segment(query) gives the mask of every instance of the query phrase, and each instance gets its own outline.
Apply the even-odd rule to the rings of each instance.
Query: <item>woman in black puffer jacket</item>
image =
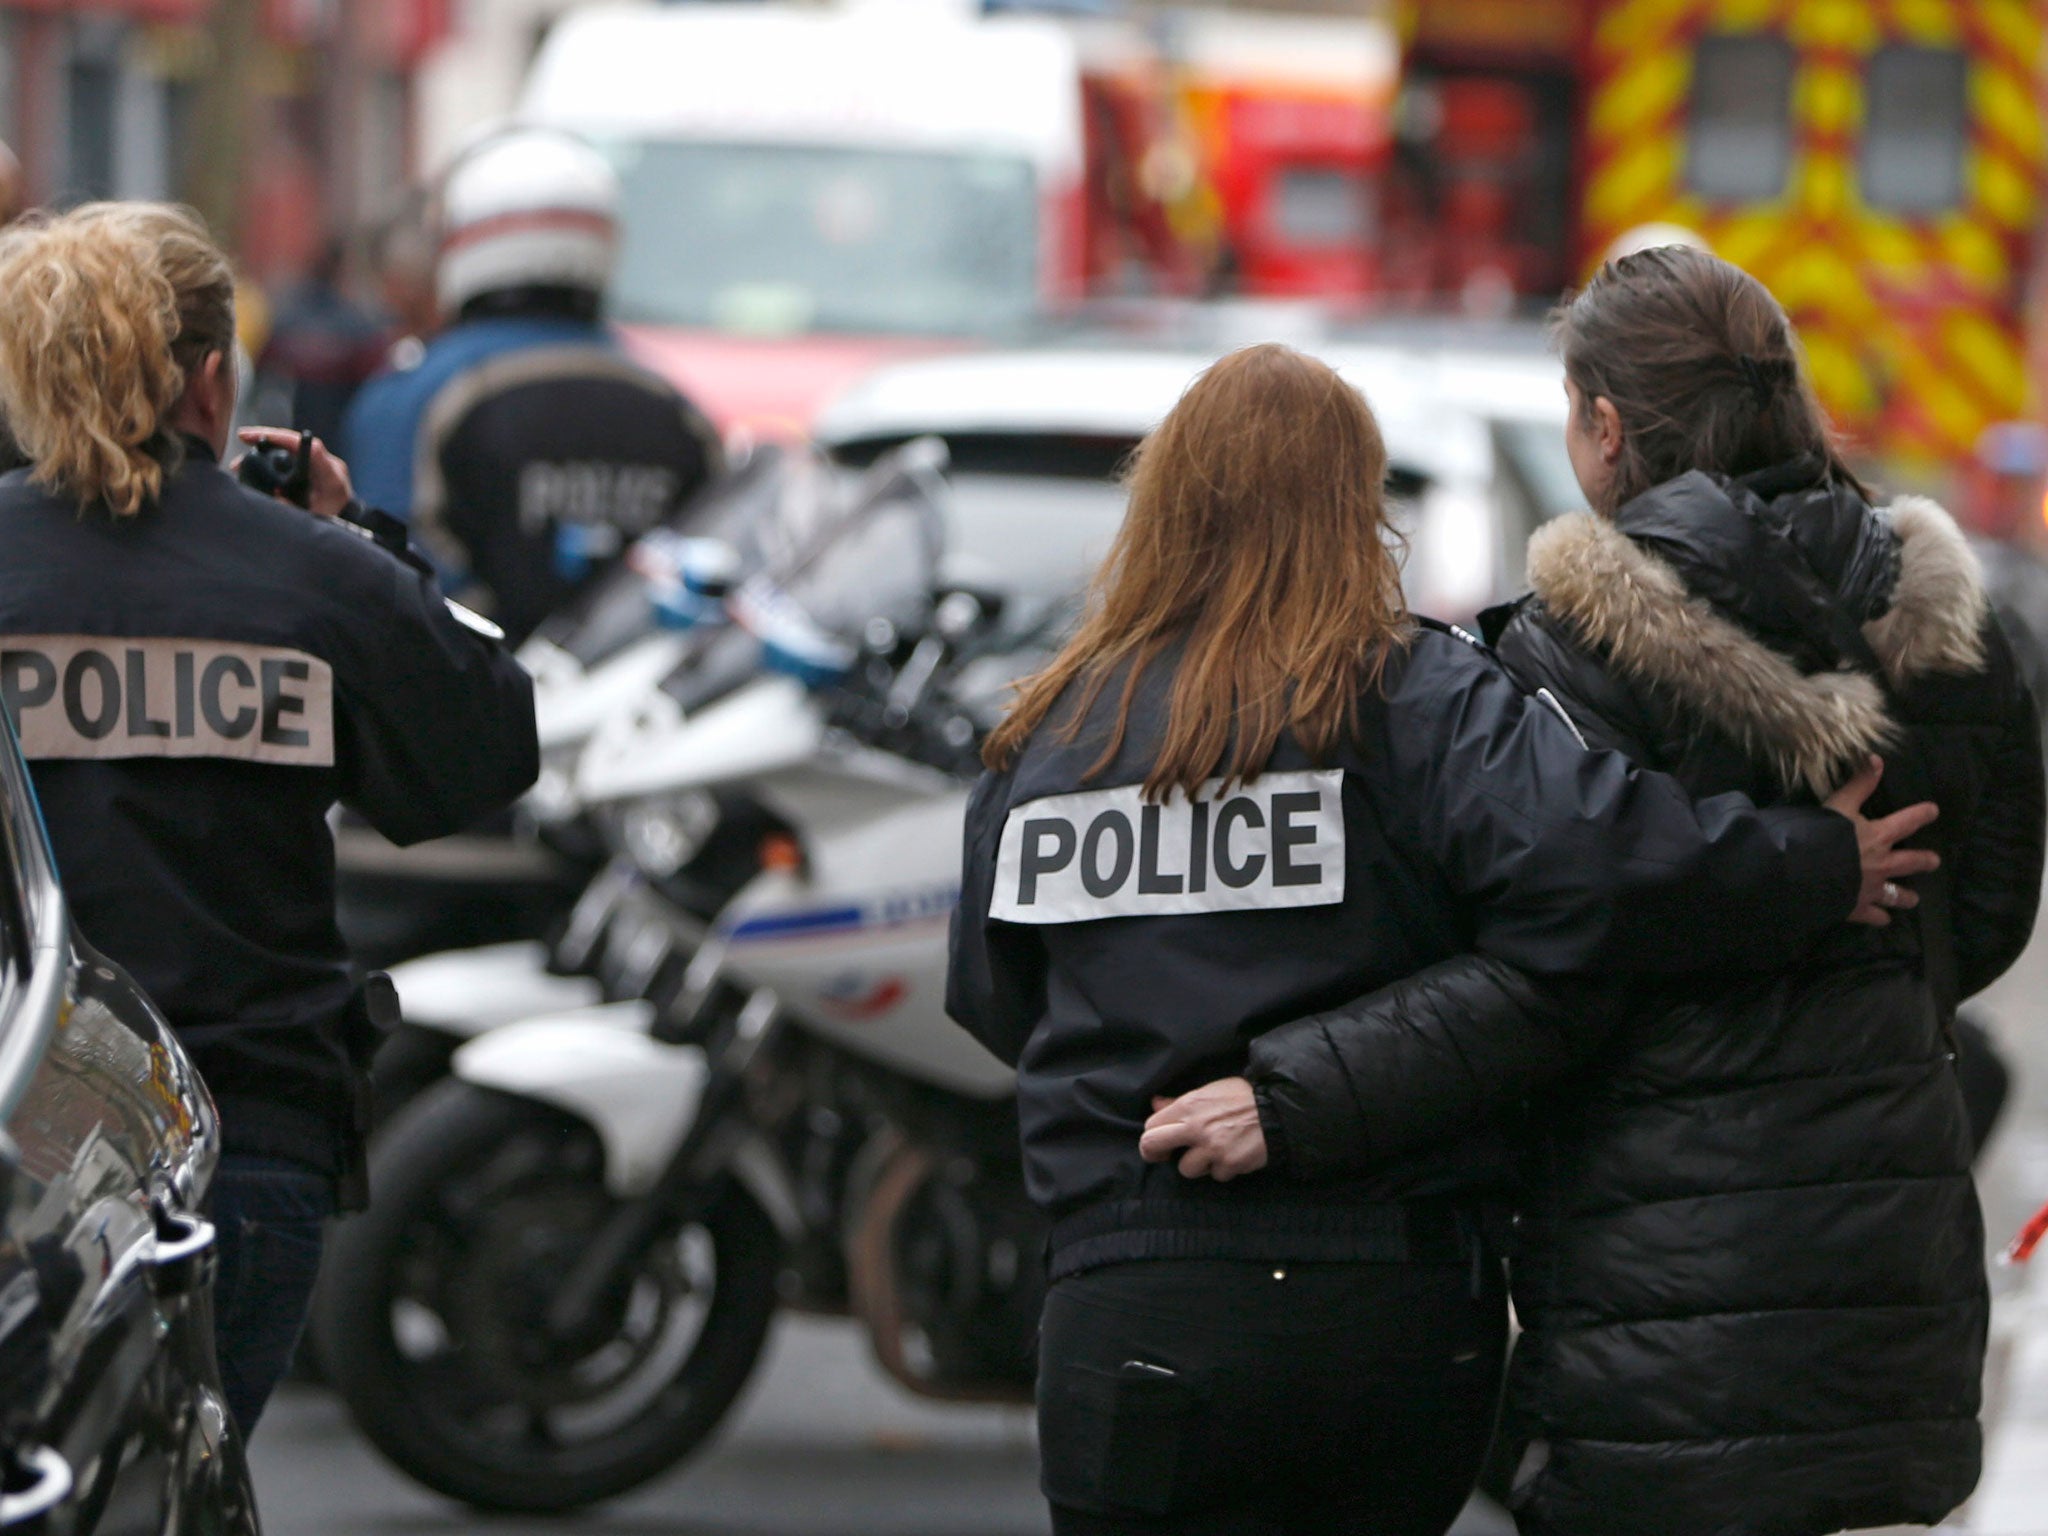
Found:
[[[1560,318],[1575,465],[1597,515],[1561,519],[1531,543],[1532,596],[1488,617],[1489,637],[1520,684],[1559,703],[1586,740],[1675,775],[1696,795],[1742,789],[1764,804],[1810,802],[1881,751],[1894,800],[1938,799],[1944,872],[1921,885],[1922,906],[1885,929],[1838,929],[1782,974],[1559,990],[1477,957],[1449,962],[1348,1007],[1276,1028],[1253,1043],[1249,1073],[1272,1163],[1290,1177],[1318,1178],[1406,1152],[1526,1102],[1528,1176],[1513,1243],[1513,1295],[1524,1331],[1510,1372],[1510,1421],[1527,1441],[1513,1500],[1524,1532],[1563,1536],[1812,1536],[1849,1527],[1938,1522],[1970,1493],[1980,1469],[1979,1387],[1987,1311],[1983,1238],[1947,1028],[1956,1002],[1998,977],[2025,946],[2036,910],[2043,852],[2043,770],[2033,711],[1959,533],[1938,507],[1909,499],[1877,513],[1831,450],[1782,311],[1753,279],[1701,252],[1663,248],[1610,264]],[[1147,1154],[1204,1142],[1200,1102],[1156,1115]]]

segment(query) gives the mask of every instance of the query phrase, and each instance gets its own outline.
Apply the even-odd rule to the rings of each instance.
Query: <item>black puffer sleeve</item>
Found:
[[[1439,1142],[1472,1126],[1562,1071],[1609,1032],[1619,1015],[1615,991],[1576,981],[1539,981],[1509,963],[1469,954],[1438,964],[1348,1004],[1271,1029],[1252,1042],[1246,1074],[1255,1089],[1272,1165],[1299,1179],[1315,1179],[1345,1173]]]

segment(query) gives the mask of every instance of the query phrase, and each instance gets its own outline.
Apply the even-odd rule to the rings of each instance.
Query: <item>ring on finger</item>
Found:
[[[1883,885],[1879,904],[1887,908],[1899,908],[1903,902],[1903,890],[1895,883],[1887,880]]]

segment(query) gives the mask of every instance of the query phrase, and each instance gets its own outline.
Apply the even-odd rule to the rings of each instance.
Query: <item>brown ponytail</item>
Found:
[[[160,494],[166,466],[176,458],[163,422],[183,393],[188,372],[213,353],[233,354],[234,292],[231,269],[195,214],[179,208],[144,203],[99,203],[56,217],[34,217],[0,234],[0,413],[10,423],[37,481],[85,506],[102,505],[117,516],[133,516]]]
[[[1811,387],[1792,325],[1776,299],[1750,274],[1699,249],[1666,245],[1608,261],[1585,288],[1552,316],[1553,332],[1568,379],[1580,390],[1582,410],[1604,396],[1621,418],[1622,448],[1603,514],[1671,478],[1695,469],[1737,477],[1802,457],[1815,458],[1836,480],[1864,490],[1843,459],[1828,420]]]

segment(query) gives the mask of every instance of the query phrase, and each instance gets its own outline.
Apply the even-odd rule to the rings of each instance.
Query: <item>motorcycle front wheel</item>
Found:
[[[603,1180],[603,1148],[589,1124],[545,1105],[449,1079],[412,1101],[379,1135],[371,1157],[372,1208],[335,1230],[313,1321],[322,1358],[358,1425],[386,1458],[430,1489],[482,1509],[542,1513],[574,1509],[631,1490],[675,1464],[706,1440],[751,1376],[776,1307],[781,1244],[771,1221],[745,1189],[728,1182],[698,1215],[652,1244],[613,1304],[602,1339],[561,1342],[544,1324],[555,1290],[616,1205]]]

